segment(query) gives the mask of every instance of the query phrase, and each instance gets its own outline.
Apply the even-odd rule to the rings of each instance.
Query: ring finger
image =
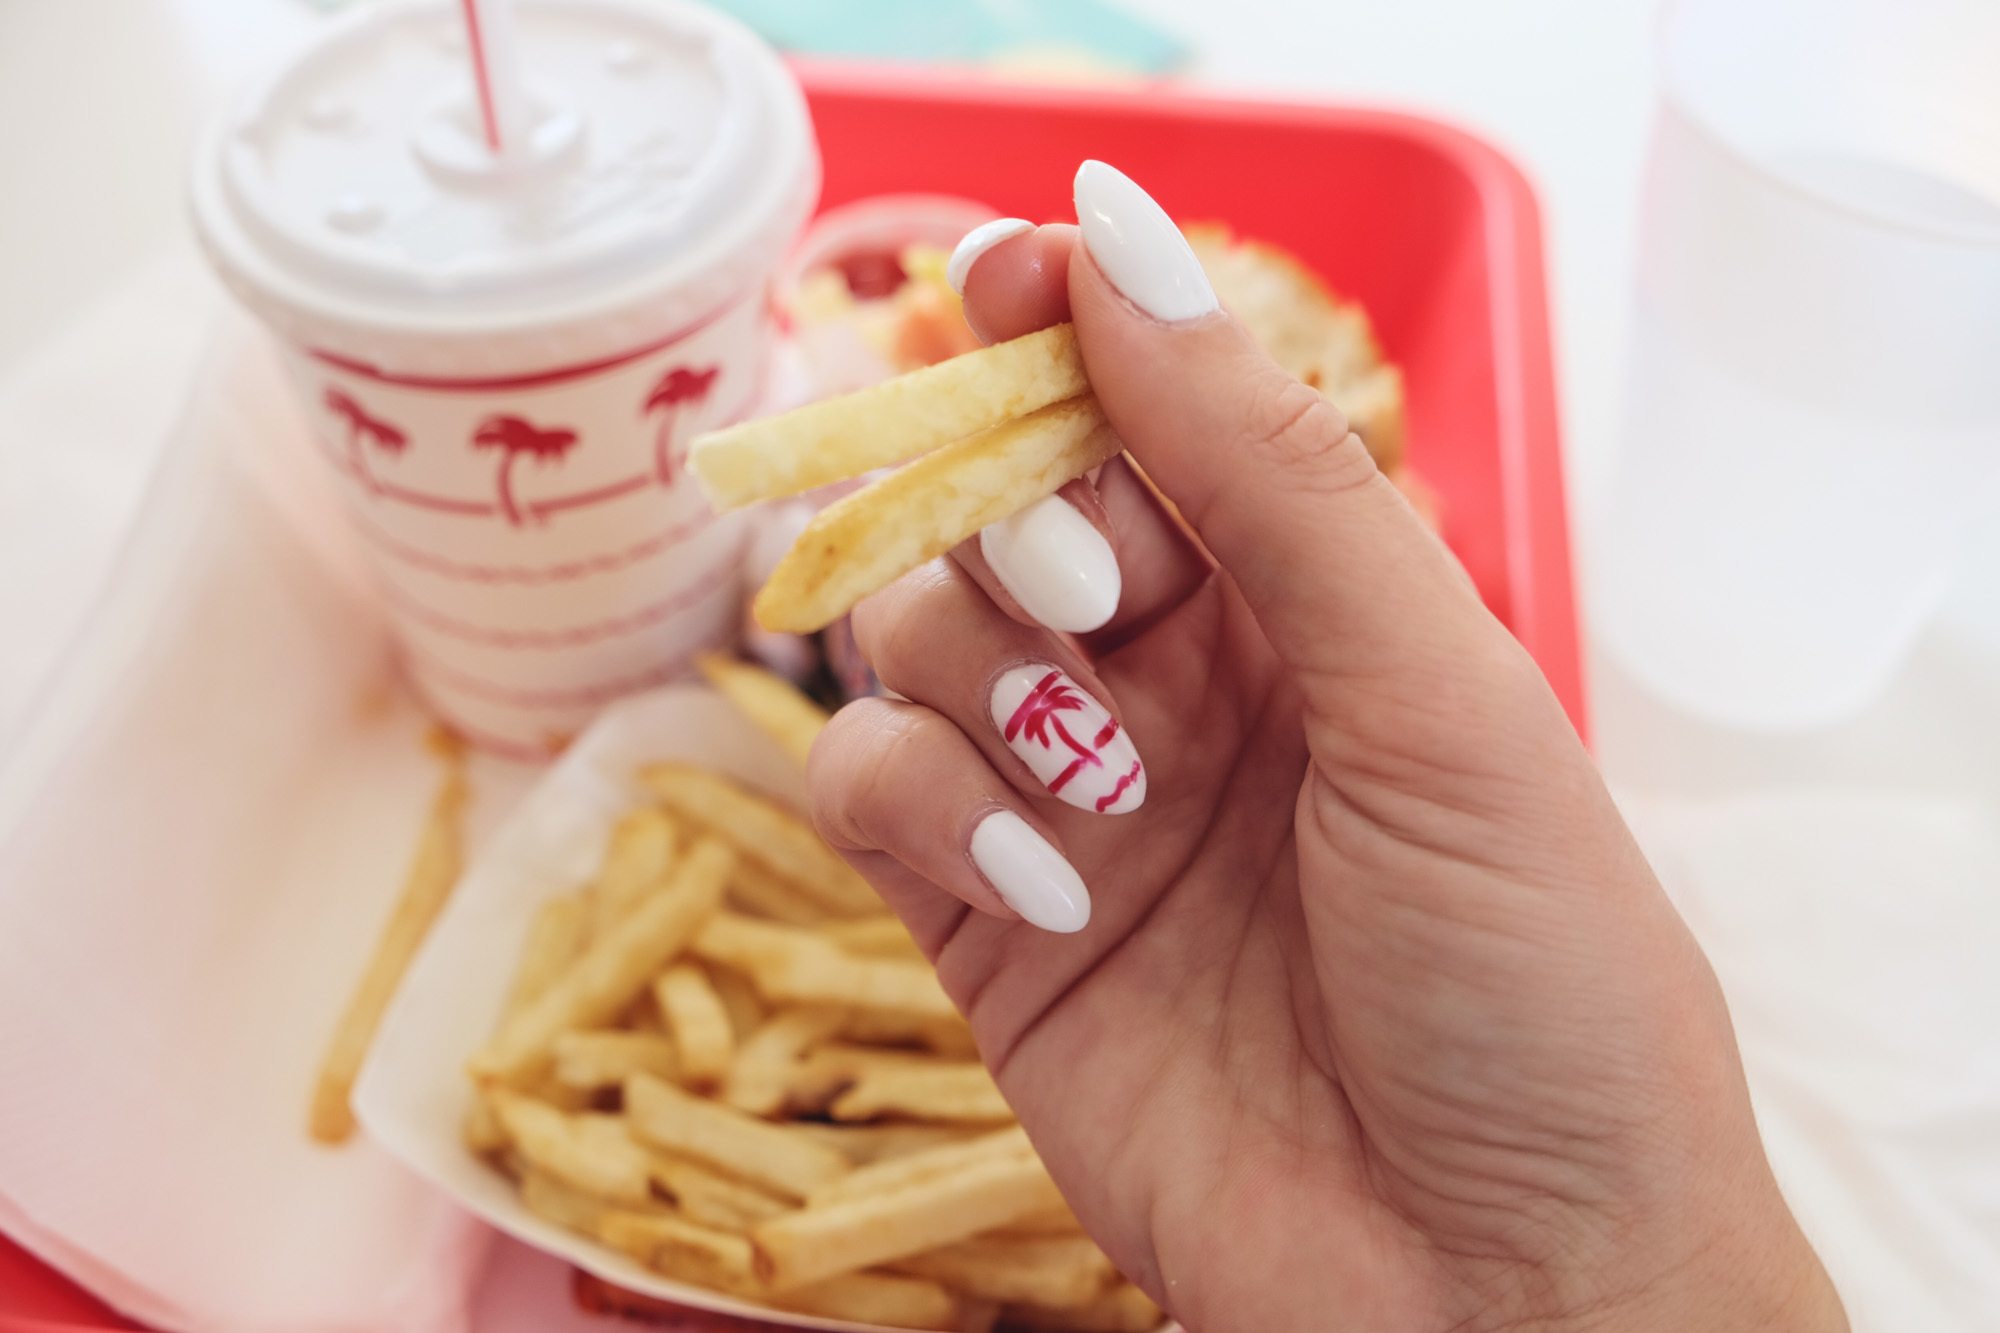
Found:
[[[941,559],[925,566],[864,601],[853,615],[855,640],[885,686],[952,719],[993,766],[1030,797],[1049,797],[1094,814],[1123,814],[1139,808],[1146,796],[1146,774],[1136,746],[1103,685],[1064,640],[1005,616],[961,565]]]

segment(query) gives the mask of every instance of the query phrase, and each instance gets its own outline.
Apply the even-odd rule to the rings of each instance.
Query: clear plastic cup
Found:
[[[732,639],[741,620],[743,524],[710,514],[681,464],[692,435],[745,414],[761,392],[773,326],[766,293],[818,192],[818,155],[800,89],[774,53],[734,21],[682,0],[520,0],[517,19],[530,108],[526,141],[497,157],[482,142],[460,14],[448,5],[370,9],[334,27],[247,95],[206,137],[194,167],[193,211],[204,245],[226,282],[283,342],[317,438],[370,550],[417,688],[448,723],[498,749],[544,754],[583,726],[605,701],[682,674],[694,652]]]
[[[1623,667],[1672,703],[1714,721],[1757,728],[1809,727],[1849,714],[1885,685],[1944,587],[1955,550],[1995,495],[2000,461],[2000,8],[1980,0],[1684,0],[1667,8],[1662,35],[1664,85],[1646,181],[1624,441],[1594,547],[1594,630]]]

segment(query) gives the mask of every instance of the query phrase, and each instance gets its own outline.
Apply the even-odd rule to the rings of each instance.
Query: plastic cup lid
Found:
[[[680,0],[519,0],[518,24],[532,115],[525,141],[497,159],[482,139],[461,17],[454,6],[428,5],[371,10],[333,28],[256,88],[213,129],[195,166],[194,208],[203,239],[226,279],[264,318],[306,340],[371,343],[390,335],[503,337],[511,330],[557,331],[618,322],[621,310],[657,324],[661,304],[712,305],[758,282],[778,261],[817,192],[817,156],[798,86],[773,52],[733,20]]]

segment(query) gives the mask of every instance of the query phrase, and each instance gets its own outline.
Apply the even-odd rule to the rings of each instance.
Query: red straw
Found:
[[[461,0],[485,139],[489,148],[497,155],[504,149],[494,98],[489,62],[479,17],[478,0]]]

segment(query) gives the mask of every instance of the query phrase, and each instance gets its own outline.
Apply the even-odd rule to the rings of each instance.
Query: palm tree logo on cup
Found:
[[[352,471],[370,493],[380,495],[382,487],[368,466],[364,442],[392,456],[400,455],[408,443],[406,433],[385,420],[371,415],[349,394],[340,388],[329,386],[324,390],[323,401],[327,409],[347,426],[347,458]]]
[[[472,447],[478,450],[496,449],[501,455],[497,476],[497,491],[500,510],[509,523],[518,527],[524,524],[524,515],[516,500],[513,487],[513,469],[522,456],[531,457],[541,463],[560,462],[577,441],[577,431],[561,427],[539,428],[521,416],[497,415],[487,418],[478,425],[472,438]]]
[[[654,384],[642,407],[642,417],[660,413],[660,420],[655,439],[655,472],[662,485],[673,485],[675,427],[686,406],[705,400],[718,376],[718,368],[712,366],[699,371],[684,367],[676,367],[665,374]]]

